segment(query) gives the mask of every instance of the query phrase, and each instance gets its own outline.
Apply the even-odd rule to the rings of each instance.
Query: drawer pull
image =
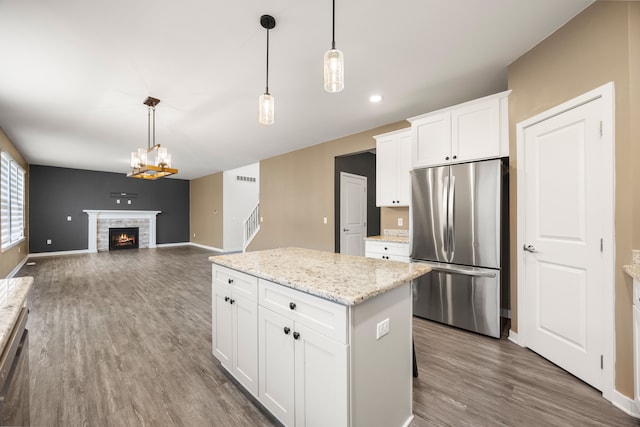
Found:
[[[290,328],[288,327],[284,327],[284,331],[285,335],[288,335],[290,332]]]
[[[296,304],[292,302],[289,303],[289,307],[291,310],[295,310],[296,306]]]
[[[300,338],[300,334],[298,332],[294,332],[293,335],[294,339],[298,340]]]
[[[228,302],[230,298],[227,296],[226,295],[224,299],[226,303],[227,302]]]

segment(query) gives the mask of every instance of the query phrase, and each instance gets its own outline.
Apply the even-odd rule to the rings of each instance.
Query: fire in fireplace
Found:
[[[139,248],[138,238],[139,232],[139,227],[132,227],[130,228],[109,228],[109,250],[128,249],[135,249]]]

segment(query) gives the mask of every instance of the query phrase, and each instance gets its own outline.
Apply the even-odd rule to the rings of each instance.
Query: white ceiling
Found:
[[[0,5],[0,125],[30,164],[126,173],[131,151],[147,145],[147,110],[143,102],[148,95],[161,99],[156,111],[156,142],[168,148],[179,171],[177,178],[191,179],[253,163],[262,159],[334,139],[506,89],[506,67],[589,5],[593,0],[336,0],[336,47],[345,53],[345,91],[333,95],[323,90],[322,57],[331,44],[331,0],[247,0],[241,1],[167,0],[1,0]],[[269,91],[275,98],[275,125],[266,127],[257,123],[258,96],[265,90],[266,32],[258,22],[262,14],[273,14],[278,24],[270,33]],[[373,92],[383,95],[383,102],[371,105],[368,99]]]

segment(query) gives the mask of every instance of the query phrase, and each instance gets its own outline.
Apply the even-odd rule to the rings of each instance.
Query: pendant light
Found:
[[[177,169],[171,168],[171,156],[166,148],[155,143],[155,108],[160,102],[158,98],[148,97],[144,102],[148,110],[148,139],[147,148],[141,148],[136,151],[131,153],[131,171],[126,175],[129,177],[149,180],[153,180],[178,173]]]
[[[326,91],[333,93],[342,91],[344,88],[344,57],[342,51],[335,49],[335,0],[333,0],[332,27],[332,48],[326,52],[324,56],[324,86]]]
[[[274,97],[269,92],[268,84],[269,70],[269,31],[275,27],[276,23],[275,18],[269,15],[263,15],[260,19],[261,26],[267,30],[266,66],[266,80],[265,93],[259,97],[259,122],[264,125],[272,125],[274,122]]]

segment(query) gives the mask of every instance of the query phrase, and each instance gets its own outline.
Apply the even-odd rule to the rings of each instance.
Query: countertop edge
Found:
[[[280,278],[259,272],[257,272],[250,268],[240,269],[232,263],[222,262],[214,260],[215,256],[211,256],[210,261],[214,264],[228,268],[279,284],[287,287],[329,300],[343,305],[352,306],[357,305],[365,301],[373,298],[381,294],[391,290],[405,283],[430,272],[432,268],[428,267],[420,271],[415,271],[405,276],[400,277],[396,280],[384,288],[375,289],[366,295],[362,295],[355,298],[347,298],[328,292],[324,292],[317,288],[312,288],[283,280]],[[382,261],[385,262],[394,262],[392,261]]]
[[[634,279],[640,281],[640,265],[634,265],[623,265],[623,271],[633,278]]]
[[[26,301],[33,283],[33,277],[18,277],[20,278],[2,279],[7,287],[11,287],[14,289],[4,289],[11,295],[6,295],[4,305],[0,306],[0,312],[2,315],[0,318],[0,355],[4,352],[7,340],[19,316],[20,310]]]

